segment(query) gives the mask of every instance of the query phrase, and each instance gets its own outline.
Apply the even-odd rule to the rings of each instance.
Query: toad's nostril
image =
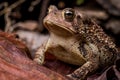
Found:
[[[80,15],[77,15],[77,18],[78,20],[82,18],[81,17]]]
[[[56,15],[56,12],[53,13]]]

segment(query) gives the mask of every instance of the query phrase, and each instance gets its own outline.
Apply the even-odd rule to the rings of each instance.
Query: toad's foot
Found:
[[[34,59],[35,63],[36,61],[37,63],[42,65],[44,62],[44,55],[38,55],[39,57],[38,56],[37,58],[37,54]]]
[[[96,62],[93,62],[89,61],[87,62],[82,66],[76,70],[71,74],[67,75],[69,77],[73,79],[74,80],[85,80],[86,76],[90,74],[92,72],[98,68],[98,64],[97,66]]]

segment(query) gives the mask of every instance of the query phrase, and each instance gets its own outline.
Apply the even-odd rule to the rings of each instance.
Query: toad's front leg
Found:
[[[88,74],[92,72],[98,68],[98,66],[96,62],[93,62],[89,61],[87,62],[82,66],[73,72],[72,74],[68,75],[68,77],[72,78],[74,80],[84,80]]]
[[[99,54],[100,54],[98,49],[97,46],[93,45],[95,44],[88,43],[88,44],[84,46],[84,47],[88,54],[86,55],[87,61],[86,63],[85,63],[79,68],[72,73],[73,74],[68,75],[68,77],[70,77],[74,79],[75,80],[84,80],[87,76],[88,75],[93,72],[97,69],[98,69],[99,65]]]
[[[43,64],[44,62],[45,57],[45,53],[47,50],[47,45],[48,41],[44,42],[46,43],[43,43],[35,54],[34,61],[38,63],[39,64]]]

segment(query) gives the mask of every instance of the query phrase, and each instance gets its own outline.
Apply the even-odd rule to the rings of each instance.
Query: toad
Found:
[[[74,80],[83,80],[91,73],[92,73],[99,68],[109,66],[113,64],[116,58],[118,52],[112,39],[107,35],[105,33],[101,27],[99,26],[91,19],[86,15],[79,12],[78,11],[71,8],[66,8],[62,10],[58,10],[55,6],[50,6],[49,9],[48,15],[45,17],[43,22],[45,26],[48,30],[50,34],[50,38],[39,48],[35,55],[34,61],[35,61],[40,64],[43,64],[44,60],[45,53],[47,52],[52,54],[58,59],[64,62],[75,65],[79,65],[80,67],[70,74],[68,74],[68,77],[72,78]]]

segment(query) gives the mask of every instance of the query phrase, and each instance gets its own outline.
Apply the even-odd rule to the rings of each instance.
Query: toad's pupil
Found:
[[[70,22],[73,21],[75,14],[73,9],[69,9],[65,10],[64,14],[65,20]]]
[[[74,14],[72,11],[67,11],[66,10],[65,15],[67,18],[72,18]]]

